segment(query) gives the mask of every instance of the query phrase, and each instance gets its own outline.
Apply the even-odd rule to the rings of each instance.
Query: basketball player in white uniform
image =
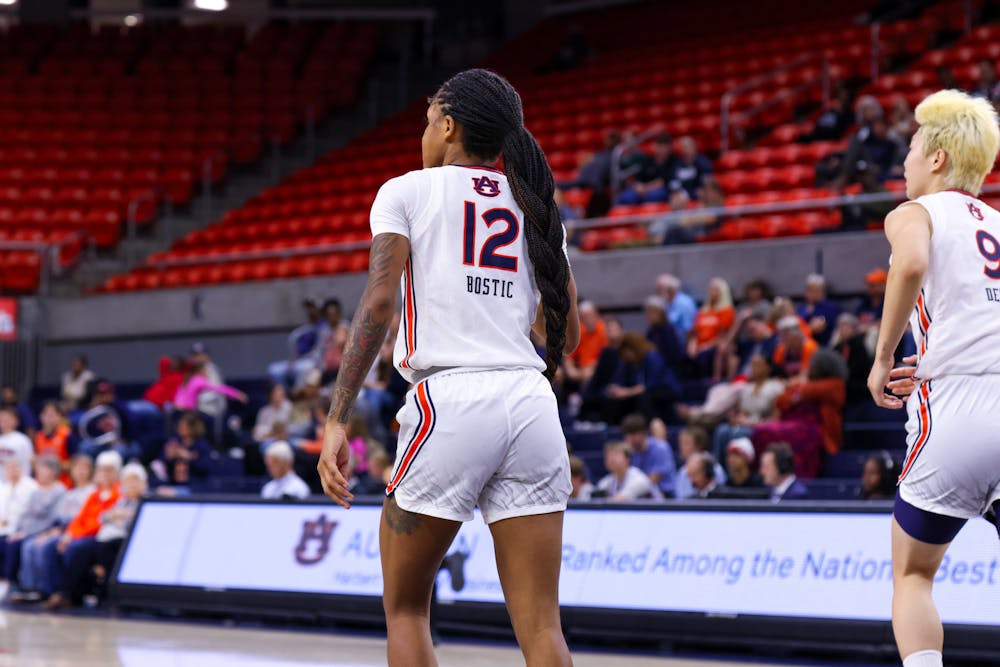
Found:
[[[918,128],[904,165],[908,200],[886,217],[885,230],[893,252],[875,361],[868,384],[876,403],[889,409],[907,407],[908,452],[900,474],[892,531],[894,575],[893,628],[904,667],[942,667],[943,628],[931,596],[932,582],[949,545],[967,520],[984,514],[1000,500],[1000,213],[976,198],[1000,148],[997,115],[988,101],[951,90],[934,93],[916,107]],[[917,365],[893,370],[893,354],[910,319],[919,353],[906,361]]]
[[[356,314],[335,388],[319,469],[327,495],[346,507],[351,499],[342,472],[349,452],[344,431],[352,403],[377,353],[395,309],[395,285],[402,284],[402,318],[394,355],[395,366],[413,386],[398,417],[400,428],[396,463],[386,492],[380,534],[390,667],[436,665],[428,621],[431,588],[445,553],[463,521],[470,520],[477,505],[493,533],[499,574],[515,632],[529,667],[572,665],[559,620],[558,595],[563,515],[571,489],[568,457],[550,379],[563,356],[580,340],[576,291],[565,253],[565,233],[555,206],[552,174],[537,143],[523,125],[520,97],[505,79],[484,70],[468,70],[447,81],[431,99],[422,144],[424,169],[390,180],[380,190],[370,213],[373,238],[369,282]],[[540,358],[529,337],[532,330],[546,340],[546,359]],[[506,174],[489,167],[502,153]]]

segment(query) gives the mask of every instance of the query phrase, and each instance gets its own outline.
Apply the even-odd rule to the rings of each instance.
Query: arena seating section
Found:
[[[111,249],[119,242],[132,201],[134,222],[143,225],[152,222],[162,201],[182,207],[190,202],[205,175],[215,184],[224,180],[231,165],[257,162],[263,146],[273,140],[286,145],[308,117],[320,122],[333,110],[353,104],[374,52],[377,30],[373,25],[309,22],[300,24],[266,24],[248,39],[243,26],[196,26],[162,25],[130,28],[106,27],[94,32],[87,24],[61,29],[51,26],[14,26],[0,33],[0,212],[0,241],[73,242],[62,249],[61,262],[71,263],[84,244],[92,242],[100,249]],[[0,289],[27,293],[38,288],[40,260],[33,250],[0,251]]]

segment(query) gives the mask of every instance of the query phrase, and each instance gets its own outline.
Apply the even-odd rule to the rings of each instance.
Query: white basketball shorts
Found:
[[[982,515],[995,501],[1000,500],[1000,375],[954,375],[923,382],[907,401],[908,420],[906,425],[908,450],[900,473],[899,496],[913,507],[937,514],[966,519]]]
[[[471,521],[477,503],[487,524],[507,518],[565,511],[571,488],[567,448],[552,388],[542,374],[534,369],[491,370],[451,369],[433,375],[412,387],[397,417],[400,427],[395,467],[386,491],[403,510],[455,521]]]

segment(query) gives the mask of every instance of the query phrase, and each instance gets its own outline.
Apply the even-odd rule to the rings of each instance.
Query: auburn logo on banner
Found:
[[[18,303],[16,299],[0,297],[0,341],[10,341],[15,339],[17,334],[17,315]]]

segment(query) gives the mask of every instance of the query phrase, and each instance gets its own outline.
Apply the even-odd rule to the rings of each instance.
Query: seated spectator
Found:
[[[95,459],[102,453],[106,451],[115,451],[124,460],[136,460],[141,459],[143,454],[141,446],[137,443],[127,440],[122,433],[122,424],[117,412],[112,405],[98,405],[85,413],[80,419],[78,426],[81,439],[77,450]]]
[[[339,370],[348,336],[349,327],[342,317],[342,307],[340,301],[334,297],[324,301],[323,307],[324,321],[319,331],[319,343],[317,344],[318,358],[317,368],[322,371],[322,384],[329,384],[334,381]]]
[[[704,403],[699,405],[683,404],[679,403],[675,407],[677,414],[686,424],[703,428],[710,431],[716,428],[737,405],[741,382],[718,382],[709,387]]]
[[[701,376],[705,377],[710,376],[717,378],[721,376],[721,365],[716,369],[716,355],[719,345],[725,343],[729,332],[735,321],[735,314],[729,285],[724,279],[717,277],[710,281],[705,301],[695,319],[694,326],[688,337],[688,355],[694,362]]]
[[[897,464],[887,451],[882,451],[868,457],[865,463],[861,480],[860,499],[865,500],[891,500],[895,498],[897,480],[899,476]]]
[[[589,501],[595,489],[594,485],[589,482],[588,477],[588,473],[584,461],[575,455],[570,455],[569,459],[572,490],[570,496],[570,500],[583,501]]]
[[[872,328],[877,329],[881,322],[887,279],[887,272],[879,267],[865,274],[866,292],[855,311],[859,321],[859,327],[865,334]]]
[[[850,142],[845,152],[843,161],[844,171],[833,189],[839,189],[847,184],[859,181],[860,172],[858,168],[862,165],[870,166],[874,165],[879,183],[891,178],[902,178],[902,163],[907,152],[900,140],[892,132],[888,121],[883,115],[871,121],[871,125],[861,130]]]
[[[749,381],[738,384],[737,405],[729,414],[728,422],[720,425],[715,432],[713,442],[713,450],[721,458],[726,445],[737,438],[751,436],[754,426],[771,418],[775,411],[775,401],[784,391],[784,382],[772,377],[772,368],[766,356],[759,354],[752,356]]]
[[[92,481],[94,470],[93,461],[86,455],[78,454],[71,459],[69,473],[72,486],[58,501],[55,508],[52,526],[33,536],[25,537],[21,547],[21,565],[18,579],[19,589],[10,596],[11,601],[18,603],[39,601],[53,592],[53,586],[50,568],[46,558],[51,546],[58,541],[65,528],[77,515],[96,488]]]
[[[200,417],[195,412],[185,412],[178,421],[175,435],[166,442],[158,459],[151,464],[152,469],[161,482],[182,486],[190,484],[194,480],[205,479],[210,473],[211,447],[204,437],[205,427]]]
[[[159,378],[144,392],[143,399],[159,408],[163,409],[173,402],[175,395],[187,376],[186,362],[183,358],[163,356],[159,361]]]
[[[195,361],[192,365],[185,378],[174,397],[173,404],[177,409],[186,411],[195,410],[214,416],[219,412],[206,412],[201,397],[203,393],[208,392],[217,393],[244,403],[249,402],[246,394],[236,388],[226,385],[214,383],[209,379],[210,368],[203,361]]]
[[[5,407],[14,410],[18,418],[19,430],[30,438],[33,438],[34,434],[37,429],[38,425],[36,418],[29,405],[25,402],[21,401],[15,388],[11,386],[4,386],[0,395],[0,407]]]
[[[669,416],[673,401],[679,391],[679,387],[675,374],[660,354],[646,338],[635,332],[624,333],[619,350],[620,364],[604,394],[604,420],[613,423],[619,422],[626,413],[641,412],[651,418]]]
[[[672,449],[666,441],[653,437],[650,433],[649,422],[644,415],[636,413],[625,417],[621,425],[622,434],[632,453],[631,465],[644,473],[652,483],[656,485],[665,497],[672,497],[674,494],[676,466]]]
[[[52,595],[44,606],[47,611],[56,611],[67,607],[80,605],[90,583],[89,572],[95,564],[100,565],[104,573],[110,570],[138,506],[140,498],[147,491],[147,473],[139,463],[131,463],[121,468],[119,492],[112,503],[103,503],[96,517],[96,527],[92,532],[88,529],[87,534],[66,542],[66,548],[61,551],[62,569],[60,590]]]
[[[675,494],[678,499],[690,498],[696,494],[686,466],[687,460],[697,453],[707,453],[709,442],[709,435],[705,429],[695,426],[689,426],[681,430],[678,439],[678,446],[680,459],[675,483]],[[724,485],[726,481],[726,476],[720,464],[715,461],[713,478],[718,485]]]
[[[61,398],[65,411],[70,412],[83,407],[83,402],[88,393],[91,384],[96,378],[95,374],[89,368],[87,357],[78,354],[72,360],[70,370],[62,375],[61,384]]]
[[[679,155],[675,163],[673,182],[669,184],[672,189],[681,188],[686,192],[690,200],[697,201],[699,197],[700,191],[706,176],[712,173],[712,163],[707,157],[699,152],[695,140],[689,136],[683,136],[678,141],[678,149]]]
[[[631,451],[627,443],[619,441],[611,441],[604,446],[605,466],[609,473],[598,482],[593,497],[601,496],[613,502],[623,502],[632,501],[642,498],[662,499],[662,495],[657,486],[640,470],[630,464]]]
[[[207,346],[202,342],[196,342],[192,346],[187,362],[187,366],[191,373],[203,376],[209,386],[196,392],[194,398],[196,405],[178,405],[175,397],[175,406],[182,410],[196,409],[200,412],[215,418],[221,417],[227,411],[226,395],[217,389],[224,384],[223,374],[211,357]],[[186,375],[185,382],[189,381],[190,377]],[[178,392],[183,389],[183,385],[179,387]]]
[[[585,213],[586,217],[599,217],[607,213],[611,203],[608,191],[610,185],[614,151],[622,141],[621,133],[616,130],[607,130],[604,135],[602,147],[594,153],[585,152],[580,155],[579,168],[576,178],[569,181],[563,181],[556,184],[560,190],[583,188],[589,189],[593,191]]]
[[[801,320],[795,316],[786,316],[778,322],[778,330],[779,342],[775,349],[772,360],[774,368],[787,378],[803,377],[814,354],[819,349],[819,345],[812,339],[803,334],[800,324]]]
[[[276,383],[271,386],[269,394],[269,401],[258,412],[252,433],[252,437],[255,442],[260,443],[270,439],[275,423],[290,424],[292,415],[292,403],[288,400],[285,385]]]
[[[663,223],[654,220],[649,229],[650,236],[656,244],[668,245],[694,243],[705,234],[720,225],[726,218],[726,214],[705,210],[725,207],[725,194],[717,178],[706,174],[698,193],[697,201],[690,200],[685,190],[677,190],[671,193],[671,212],[681,212],[673,222]]]
[[[369,370],[355,404],[353,413],[365,419],[367,430],[376,441],[383,442],[389,439],[388,424],[392,421],[401,404],[394,387],[397,377],[401,379],[393,364],[394,349],[397,338],[400,317],[397,312],[392,321],[375,362]]]
[[[13,407],[0,407],[0,467],[10,460],[15,459],[20,462],[22,470],[30,470],[33,448],[31,440],[22,432],[18,431],[18,415]]]
[[[713,456],[706,452],[696,452],[687,458],[685,465],[685,471],[694,493],[687,498],[703,499],[708,498],[719,484],[715,478],[715,469],[717,464]]]
[[[871,368],[873,360],[866,346],[866,335],[861,331],[858,319],[855,315],[848,313],[843,313],[838,317],[836,333],[831,341],[830,347],[842,356],[846,364],[847,369],[846,402],[853,403],[868,400],[869,396],[867,385],[867,378]]]
[[[683,343],[675,328],[668,320],[665,301],[659,296],[654,295],[647,298],[645,302],[645,312],[647,325],[646,336],[647,340],[653,344],[666,363],[673,368],[680,370],[684,357],[684,350]]]
[[[579,413],[580,420],[594,420],[601,419],[606,390],[613,380],[621,362],[619,350],[625,334],[619,319],[609,317],[606,321],[607,344],[601,351],[590,378],[584,385],[581,391],[581,405]]]
[[[97,487],[86,500],[79,512],[69,523],[58,539],[50,543],[43,554],[44,566],[55,576],[41,583],[51,588],[40,592],[50,594],[44,608],[53,611],[70,606],[73,602],[70,595],[76,583],[67,579],[64,575],[68,563],[77,557],[80,550],[89,548],[90,542],[87,538],[93,538],[99,532],[101,515],[117,503],[120,497],[119,475],[122,467],[122,459],[116,451],[105,451],[96,459],[94,480]]]
[[[745,292],[743,301],[739,304],[739,315],[745,317],[752,315],[756,315],[765,320],[767,319],[773,306],[774,295],[771,286],[764,280],[759,278],[751,281],[745,286],[744,292]]]
[[[294,462],[294,453],[291,446],[286,442],[281,441],[270,444],[265,453],[265,464],[271,480],[264,485],[260,497],[267,499],[300,499],[308,497],[310,493],[308,485],[293,472]]]
[[[731,344],[727,347],[735,351],[730,355],[729,366],[729,376],[749,377],[753,374],[752,361],[755,356],[764,356],[769,366],[780,341],[779,337],[770,326],[765,318],[755,313],[750,313],[743,322],[735,341],[735,345]]]
[[[632,205],[648,202],[667,202],[670,198],[670,188],[675,176],[677,161],[673,154],[672,138],[666,133],[662,133],[654,140],[652,157],[642,159],[638,165],[638,170],[628,182],[628,186],[619,193],[618,203],[624,205]]]
[[[63,473],[68,472],[69,462],[68,442],[71,432],[70,426],[66,423],[65,416],[59,404],[53,400],[45,403],[40,414],[41,427],[34,437],[34,451],[36,456],[41,457],[45,456],[52,457],[61,462]],[[69,481],[67,476],[65,482]]]
[[[294,387],[301,386],[307,374],[317,366],[317,360],[315,354],[319,341],[321,313],[318,302],[312,298],[305,298],[302,303],[306,317],[306,322],[293,330],[288,336],[289,352],[288,360],[274,362],[268,365],[268,376],[273,384],[285,386],[287,383]]]
[[[892,134],[896,136],[898,140],[908,145],[910,140],[917,130],[917,126],[913,110],[903,95],[897,95],[893,98],[892,107],[890,113],[890,130]]]
[[[656,291],[657,296],[663,298],[667,306],[668,318],[680,337],[686,340],[689,331],[693,328],[698,309],[695,299],[681,289],[681,281],[675,276],[671,274],[662,274],[657,278]]]
[[[754,430],[753,441],[759,452],[768,444],[777,441],[787,442],[794,449],[798,474],[808,478],[815,477],[820,467],[821,456],[835,454],[840,450],[842,442],[842,413],[846,395],[846,365],[838,353],[824,349],[816,352],[811,359],[806,380],[794,379],[789,382],[785,390],[774,402],[779,415],[779,420],[760,423]]]
[[[366,462],[367,472],[358,476],[358,483],[354,492],[358,494],[377,495],[384,495],[392,470],[391,460],[384,448],[379,447],[372,450],[368,455]]]
[[[730,441],[726,447],[726,460],[728,477],[726,485],[729,488],[755,488],[763,486],[763,479],[752,470],[755,458],[755,450],[751,441],[744,436]]]
[[[67,489],[58,481],[63,467],[58,459],[49,456],[36,458],[34,468],[37,485],[28,498],[23,512],[11,533],[4,538],[0,536],[0,542],[6,542],[0,558],[3,566],[0,570],[0,576],[8,581],[16,590],[21,561],[21,551],[24,540],[35,536],[52,527],[56,521],[56,509]],[[4,488],[0,484],[0,500],[3,496]]]
[[[602,351],[609,343],[607,334],[606,323],[601,317],[595,305],[589,301],[582,301],[578,307],[580,323],[580,342],[576,349],[565,359],[564,370],[568,379],[578,385],[582,385],[589,381],[594,372]]]
[[[867,230],[873,225],[881,227],[886,216],[896,207],[897,203],[890,199],[879,201],[851,201],[841,207],[842,219],[842,227],[845,231],[854,230]],[[888,192],[877,165],[871,164],[865,160],[861,160],[856,163],[854,172],[856,181],[860,184],[861,188],[859,194],[864,195],[879,194]]]
[[[776,442],[769,445],[761,458],[761,475],[765,485],[771,489],[771,501],[776,503],[785,500],[803,499],[807,494],[807,489],[797,478],[795,474],[795,460],[793,450],[787,443]]]
[[[988,59],[983,59],[977,65],[977,81],[970,92],[970,96],[982,98],[994,103],[1000,100],[1000,82],[998,82],[996,67],[993,61]]]
[[[28,508],[30,498],[38,486],[37,482],[23,469],[20,460],[12,459],[5,462],[3,466],[3,478],[0,482],[0,558],[4,559],[0,564],[0,573],[6,573],[8,564],[5,559],[8,544],[16,534],[17,528]],[[4,576],[8,581],[11,577]]]
[[[307,377],[302,388],[292,390],[291,394],[292,406],[290,421],[286,426],[289,434],[293,437],[313,438],[315,426],[313,416],[314,410],[320,397],[321,385],[321,372],[317,369],[310,373]]]
[[[798,316],[808,323],[813,338],[821,347],[828,344],[832,335],[840,310],[838,306],[827,298],[825,278],[818,274],[810,274],[806,279],[804,302],[798,309]]]
[[[855,115],[851,108],[851,93],[845,86],[837,85],[836,93],[829,106],[818,118],[811,132],[800,137],[798,141],[807,142],[830,141],[839,140],[855,121]]]

